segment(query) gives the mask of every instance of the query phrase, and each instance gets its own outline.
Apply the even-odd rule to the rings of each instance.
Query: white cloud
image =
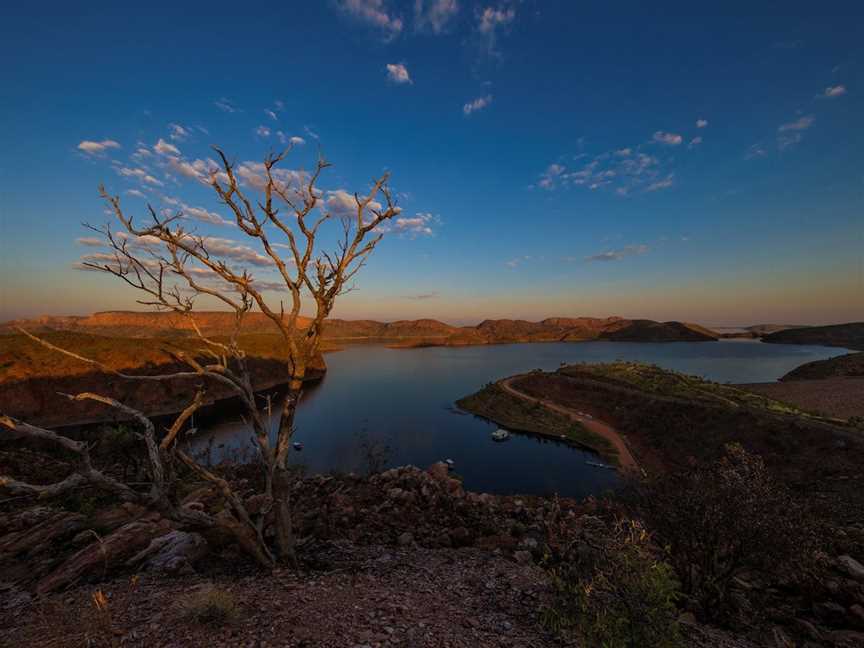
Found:
[[[235,113],[240,111],[230,99],[224,97],[217,99],[214,103],[215,106],[224,112],[229,113]]]
[[[803,116],[793,122],[785,123],[778,127],[778,132],[798,131],[807,130],[814,123],[815,119],[813,116]]]
[[[699,145],[703,142],[703,138],[700,136],[699,136],[692,138],[688,146],[689,148],[693,148]]]
[[[278,117],[276,113],[273,111],[269,109],[265,109],[264,111],[266,115],[267,115],[273,119],[274,121],[278,121]]]
[[[108,139],[100,141],[93,141],[85,140],[80,142],[77,146],[77,148],[85,153],[93,155],[97,155],[105,153],[109,149],[121,148],[120,144],[113,140]]]
[[[178,124],[173,123],[169,124],[170,131],[171,129],[170,139],[177,141],[182,141],[186,139],[190,134],[189,130]]]
[[[683,140],[682,135],[660,131],[656,131],[653,136],[653,140],[660,143],[671,146],[676,146],[681,144]]]
[[[537,185],[546,190],[550,190],[555,188],[557,179],[566,171],[565,167],[556,163],[554,163],[549,165],[542,175]]]
[[[282,131],[276,131],[276,135],[279,140],[281,144],[289,144],[293,146],[300,146],[304,145],[307,141],[303,138],[298,136],[289,136]]]
[[[749,147],[747,152],[745,155],[745,159],[751,159],[765,157],[768,155],[767,151],[762,143],[758,143]]]
[[[482,34],[491,34],[499,27],[507,25],[513,21],[515,17],[515,11],[512,7],[507,9],[501,8],[486,7],[480,14],[478,29]]]
[[[158,153],[164,155],[174,155],[178,156],[182,154],[177,147],[161,138],[156,142],[158,143],[152,147]]]
[[[803,139],[803,132],[809,129],[816,120],[811,114],[810,116],[803,116],[794,121],[783,124],[778,127],[777,144],[778,150],[784,151],[799,144]]]
[[[124,192],[128,195],[140,198],[145,198],[145,194],[139,190],[137,189],[131,189]]]
[[[649,192],[653,192],[665,189],[670,188],[674,185],[674,174],[669,174],[668,176],[662,179],[652,183],[646,187],[645,191]]]
[[[700,118],[696,122],[696,127],[702,129],[700,128],[704,128],[708,126],[708,121]]]
[[[650,248],[647,245],[642,244],[638,245],[629,245],[619,249],[605,251],[585,258],[586,261],[591,262],[599,261],[601,262],[618,261],[630,256],[635,256],[644,254],[648,252]]]
[[[242,263],[246,263],[258,266],[270,266],[275,264],[271,258],[262,254],[250,247],[245,245],[239,244],[235,241],[228,239],[213,237],[203,237],[203,242],[205,247],[211,256],[228,258]]]
[[[260,137],[265,138],[270,136],[271,130],[267,127],[263,125],[259,125],[255,130],[255,134]]]
[[[455,0],[415,0],[415,27],[419,30],[427,30],[439,35],[446,29],[448,22],[459,12],[459,3]]]
[[[497,7],[487,7],[477,13],[478,22],[477,29],[484,48],[487,55],[491,57],[499,57],[500,53],[497,50],[498,32],[505,29],[512,23],[515,18],[516,13],[514,8],[510,7],[506,7],[502,4]]]
[[[399,84],[413,84],[408,71],[405,65],[400,63],[401,64],[387,64],[386,67],[388,79],[393,82]]]
[[[144,183],[156,186],[164,186],[163,183],[148,173],[145,169],[139,168],[133,168],[120,166],[115,169],[120,176],[131,178],[135,178]]]
[[[823,96],[829,98],[833,98],[845,95],[847,91],[845,85],[841,85],[831,86],[825,88]]]
[[[401,18],[389,12],[384,0],[342,0],[337,3],[342,11],[382,32],[386,40],[391,40],[399,35],[403,27],[403,22]]]
[[[105,246],[105,240],[101,238],[95,237],[84,237],[75,239],[77,244],[89,247],[101,247]]]
[[[430,236],[434,234],[432,226],[439,220],[430,213],[418,213],[413,217],[401,217],[396,219],[394,223],[394,228],[398,233],[405,234],[413,238],[420,236]]]
[[[784,151],[797,145],[803,140],[803,135],[799,132],[792,132],[778,135],[777,142],[778,150]]]
[[[479,97],[463,105],[463,113],[467,116],[471,115],[472,113],[483,109],[489,105],[493,101],[493,97],[491,94],[483,97]]]
[[[357,203],[354,195],[342,189],[332,191],[328,191],[324,200],[324,206],[329,212],[338,217],[351,216],[356,216],[357,210]],[[378,210],[383,206],[376,201],[372,201],[368,207]],[[359,199],[363,200],[362,195]]]
[[[183,203],[182,208],[183,215],[205,223],[223,225],[233,225],[233,223],[225,219],[218,214],[209,211],[201,207],[192,207]]]
[[[206,184],[210,183],[210,177],[217,172],[220,167],[217,162],[209,158],[206,160],[197,159],[191,162],[182,159],[178,157],[169,156],[168,161],[169,167],[174,171],[188,178],[196,180]]]
[[[628,157],[633,153],[632,149],[628,147],[629,148],[624,148],[616,150],[615,154],[620,157]]]

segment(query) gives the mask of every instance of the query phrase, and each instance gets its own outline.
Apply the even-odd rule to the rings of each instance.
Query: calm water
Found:
[[[298,411],[295,439],[304,445],[302,452],[292,452],[292,462],[304,464],[310,472],[363,471],[365,462],[359,458],[360,434],[390,446],[389,466],[412,464],[422,467],[450,457],[469,490],[499,493],[545,494],[554,492],[578,498],[616,486],[615,472],[586,465],[586,460],[597,460],[592,454],[554,442],[516,435],[503,444],[491,441],[490,434],[498,426],[453,410],[454,401],[496,379],[535,368],[554,369],[562,362],[600,362],[620,359],[641,361],[723,382],[771,382],[802,363],[843,354],[846,350],[826,347],[781,345],[739,340],[710,343],[672,343],[668,344],[600,342],[523,344],[451,348],[391,349],[379,346],[358,346],[326,355],[328,370],[325,380],[308,391]],[[219,423],[198,425],[221,449],[238,448],[249,443],[249,431],[241,421],[220,419]]]

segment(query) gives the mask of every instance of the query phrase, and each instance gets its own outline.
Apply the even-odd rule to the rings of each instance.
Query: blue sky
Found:
[[[200,232],[229,241],[237,250],[248,244],[234,228],[205,221],[229,216],[209,189],[194,179],[194,162],[214,157],[209,147],[218,143],[239,163],[252,163],[296,137],[287,168],[310,168],[319,148],[334,165],[321,184],[326,191],[364,191],[372,178],[389,170],[406,219],[389,233],[352,292],[336,308],[337,317],[386,319],[429,317],[470,324],[486,317],[635,316],[733,325],[768,321],[822,323],[864,319],[864,215],[864,5],[859,2],[729,2],[708,12],[697,3],[622,3],[346,0],[245,6],[234,3],[104,3],[20,4],[8,10],[0,31],[3,58],[0,244],[0,318],[135,308],[136,295],[110,278],[74,269],[81,256],[99,251],[75,240],[89,236],[81,224],[108,221],[96,192],[101,181],[141,217],[147,200],[159,209],[183,207]]]

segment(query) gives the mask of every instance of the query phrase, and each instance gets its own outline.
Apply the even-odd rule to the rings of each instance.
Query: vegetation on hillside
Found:
[[[533,403],[509,394],[498,385],[491,382],[477,392],[459,400],[455,403],[459,408],[492,421],[512,431],[529,433],[566,441],[594,451],[613,464],[617,464],[617,452],[609,441],[589,431],[581,425],[564,415],[544,407],[538,402]]]

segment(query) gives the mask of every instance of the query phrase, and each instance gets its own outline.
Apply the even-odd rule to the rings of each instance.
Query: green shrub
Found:
[[[558,634],[574,634],[587,646],[602,648],[673,648],[681,645],[676,609],[677,583],[671,567],[655,558],[649,535],[639,521],[621,520],[608,533],[602,525],[592,533],[564,533],[565,539],[558,538],[547,558],[547,566],[554,592],[552,605],[543,610],[541,618],[545,626]]]
[[[742,574],[759,576],[770,581],[781,575],[807,578],[814,563],[819,533],[813,518],[785,488],[773,479],[760,457],[747,452],[738,444],[727,444],[723,457],[710,463],[693,462],[685,469],[646,480],[636,487],[636,505],[642,517],[664,547],[667,559],[674,567],[684,592],[697,602],[706,618],[720,619],[729,613],[734,579]]]

